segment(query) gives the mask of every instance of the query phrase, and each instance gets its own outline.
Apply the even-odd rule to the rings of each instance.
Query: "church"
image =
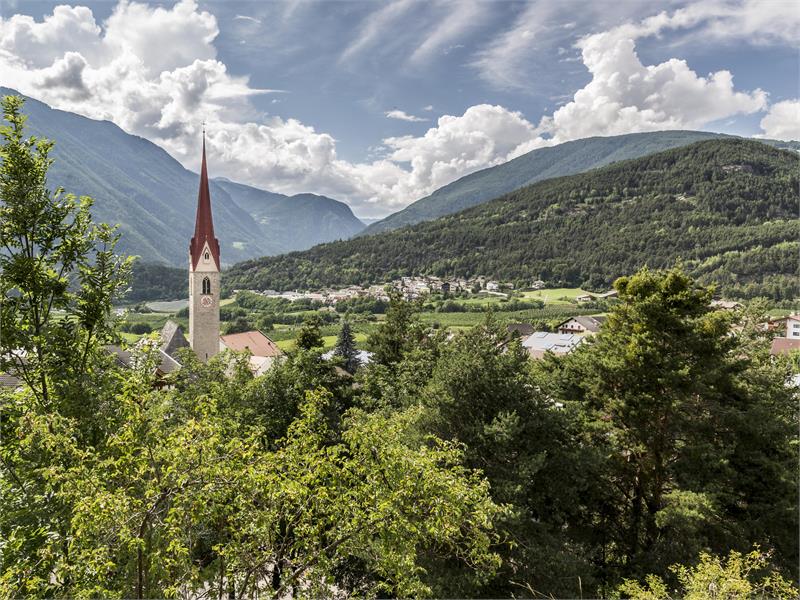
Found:
[[[162,332],[162,352],[175,358],[178,348],[190,346],[201,361],[206,362],[222,350],[229,350],[238,352],[247,351],[251,354],[250,365],[255,374],[262,374],[283,354],[276,344],[261,332],[256,330],[220,336],[221,271],[220,246],[214,230],[204,134],[203,140],[200,179],[194,233],[189,244],[189,333],[187,342],[179,326],[169,320]]]

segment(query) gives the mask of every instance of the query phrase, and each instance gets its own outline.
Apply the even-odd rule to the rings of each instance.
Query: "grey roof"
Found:
[[[576,321],[588,331],[593,332],[598,332],[605,318],[601,316],[594,317],[580,315],[582,316],[575,316],[568,319],[559,324],[559,327],[572,320]]]
[[[131,349],[127,349],[114,345],[110,345],[105,347],[109,353],[113,354],[120,365],[130,368],[135,368],[135,357],[134,353]],[[160,362],[156,369],[165,375],[180,368],[182,366],[178,362],[159,348],[158,350],[160,358]]]
[[[583,342],[583,337],[575,334],[563,334],[537,331],[523,341],[522,346],[530,350],[549,351],[558,354],[564,354],[569,352]]]
[[[165,324],[160,333],[162,342],[160,349],[171,357],[175,357],[177,351],[181,348],[189,347],[189,343],[184,334],[181,326],[173,321],[169,319]]]
[[[523,337],[529,336],[535,331],[534,327],[530,324],[526,323],[512,323],[507,325],[507,329],[508,333],[512,335],[516,333]]]

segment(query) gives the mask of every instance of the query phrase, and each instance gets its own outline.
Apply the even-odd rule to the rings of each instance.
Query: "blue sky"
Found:
[[[800,137],[799,71],[800,3],[765,0],[685,2],[528,2],[461,0],[238,2],[89,2],[73,4],[0,0],[0,82],[65,110],[114,121],[124,129],[157,142],[188,167],[197,169],[200,122],[208,122],[210,164],[216,174],[283,193],[316,192],[347,201],[358,216],[381,217],[472,171],[508,160],[529,150],[581,137],[663,129],[698,129],[795,139]]]

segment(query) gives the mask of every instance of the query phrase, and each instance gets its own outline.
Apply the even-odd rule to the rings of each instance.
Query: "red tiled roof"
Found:
[[[793,350],[800,350],[800,338],[792,338],[778,337],[773,339],[770,352],[773,355],[786,354]]]
[[[220,336],[220,339],[224,346],[230,350],[239,352],[249,350],[253,356],[268,357],[282,356],[282,352],[272,340],[258,330]]]
[[[204,137],[203,141],[202,160],[196,219],[195,231],[190,243],[191,267],[196,268],[206,242],[207,242],[218,270],[220,266],[220,252],[219,243],[214,233],[207,169]]]

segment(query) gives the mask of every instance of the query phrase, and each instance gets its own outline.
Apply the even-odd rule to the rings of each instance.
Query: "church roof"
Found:
[[[283,354],[276,344],[260,331],[255,330],[240,333],[224,335],[220,336],[220,341],[227,349],[238,352],[249,350],[253,356],[260,357],[275,357]]]
[[[207,169],[205,147],[205,135],[203,141],[201,173],[196,218],[195,231],[190,243],[190,253],[192,269],[196,268],[202,254],[204,245],[207,242],[217,268],[220,269],[220,254],[219,243],[214,233]]]
[[[189,347],[189,343],[186,339],[181,326],[171,320],[168,320],[161,331],[161,350],[174,359],[179,348]]]

